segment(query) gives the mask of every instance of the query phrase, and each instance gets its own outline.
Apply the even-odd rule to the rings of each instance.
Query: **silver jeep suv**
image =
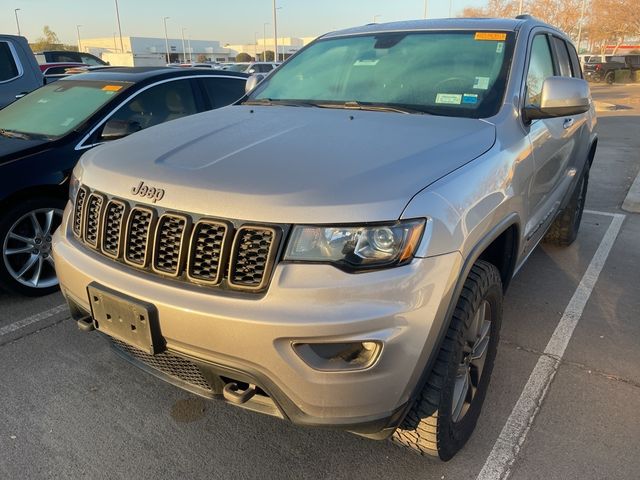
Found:
[[[596,142],[594,110],[574,46],[565,34],[528,16],[515,19],[456,19],[377,24],[327,34],[300,51],[235,105],[155,127],[86,153],[75,171],[63,224],[55,236],[54,255],[62,290],[81,329],[96,330],[110,336],[116,351],[147,371],[187,390],[308,426],[336,427],[375,439],[389,438],[418,452],[449,459],[466,443],[476,423],[488,386],[499,337],[503,295],[515,273],[542,239],[567,246],[577,237]]]

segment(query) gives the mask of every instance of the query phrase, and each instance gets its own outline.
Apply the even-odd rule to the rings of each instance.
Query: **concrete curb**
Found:
[[[640,213],[640,172],[639,172],[632,185],[622,205],[622,209],[628,212],[633,213]]]

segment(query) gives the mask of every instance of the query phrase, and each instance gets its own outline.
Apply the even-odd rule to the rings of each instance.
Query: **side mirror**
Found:
[[[542,89],[540,102],[540,106],[532,105],[525,106],[523,114],[527,121],[538,119],[561,117],[575,115],[584,113],[589,110],[591,103],[591,98],[588,84],[585,80],[576,78],[555,76],[545,79]]]
[[[247,80],[245,86],[245,93],[247,93],[253,90],[257,85],[263,81],[266,76],[263,74],[252,74]]]
[[[248,70],[247,73],[252,74],[256,73],[256,69],[254,68],[252,68]]]
[[[107,121],[101,134],[101,140],[108,141],[119,139],[141,130],[143,129],[140,124],[134,121],[114,120],[116,119]]]

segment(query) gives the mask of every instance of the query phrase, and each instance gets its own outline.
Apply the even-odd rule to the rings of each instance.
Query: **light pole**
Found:
[[[82,25],[76,25],[77,33],[78,51],[79,52],[81,52],[82,51],[80,33],[80,27],[84,26]]]
[[[166,17],[163,17],[164,28],[165,36],[166,56],[166,60],[167,64],[170,64],[170,56],[168,40],[167,27],[166,22],[170,17],[164,16]]]
[[[187,39],[188,48],[189,52],[189,61],[192,62],[193,62],[192,53],[191,40],[190,35]]]
[[[184,27],[181,28],[182,38],[183,56],[183,61],[186,62],[186,52],[184,32],[186,28]]]
[[[277,61],[278,54],[277,33],[277,15],[276,0],[273,0],[273,10],[274,32],[274,61]]]
[[[382,17],[382,15],[374,15],[373,19],[373,23],[377,23],[376,19],[379,17]]]
[[[428,17],[428,0],[425,0],[424,3],[424,19],[427,19]]]
[[[581,11],[578,28],[577,49],[579,55],[580,53],[581,44],[582,36],[582,25],[584,16],[584,12],[586,4],[586,0],[583,0],[582,3],[581,7]]]
[[[271,24],[269,23],[268,22],[263,24],[263,61],[266,61],[266,26]]]
[[[18,8],[15,8],[14,11],[16,21],[18,36],[22,35],[21,34],[20,26],[19,22],[18,13],[16,13],[22,9]]]
[[[519,0],[518,16],[519,15],[521,15],[523,10],[523,0]]]
[[[118,3],[118,0],[115,0],[115,5],[117,22],[119,35],[121,53],[124,53],[123,41],[122,36],[121,26],[120,19]]]
[[[258,42],[257,41],[257,36],[258,32],[254,32],[254,60],[256,61],[258,60],[257,53]]]
[[[453,2],[453,0],[449,0],[449,18],[452,18]]]

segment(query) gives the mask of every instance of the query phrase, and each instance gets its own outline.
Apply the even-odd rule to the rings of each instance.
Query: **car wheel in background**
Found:
[[[604,79],[606,83],[610,85],[614,83],[615,81],[615,73],[613,72],[609,72],[605,75]]]
[[[61,223],[65,200],[53,197],[41,197],[22,201],[9,206],[8,210],[2,213],[0,221],[0,285],[13,292],[29,296],[39,296],[49,294],[58,289],[58,281],[55,274],[54,264],[51,252],[51,237]]]

